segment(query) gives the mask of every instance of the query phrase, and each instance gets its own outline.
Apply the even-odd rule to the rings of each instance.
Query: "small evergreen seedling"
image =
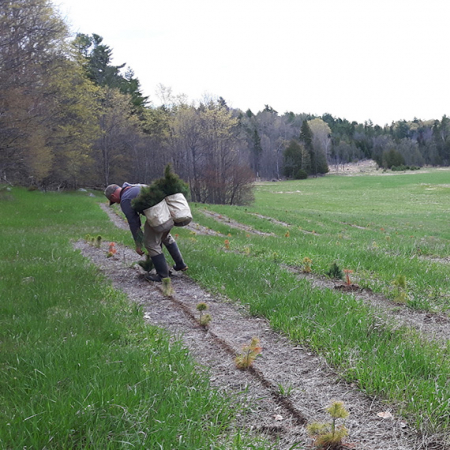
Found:
[[[345,276],[346,280],[346,283],[347,285],[351,285],[352,284],[350,278],[349,274],[353,273],[353,270],[348,269],[344,269]]]
[[[162,289],[163,295],[169,297],[173,295],[174,291],[172,286],[171,279],[168,277],[162,279]]]
[[[325,410],[332,416],[332,423],[314,423],[307,426],[308,434],[313,437],[315,447],[319,449],[330,450],[341,448],[343,438],[348,436],[348,431],[344,425],[336,426],[337,419],[345,419],[350,414],[344,407],[343,402],[335,402]]]
[[[196,308],[199,312],[200,316],[199,317],[199,324],[205,327],[211,322],[212,318],[210,314],[204,314],[203,312],[207,310],[209,308],[207,304],[203,302],[202,302],[198,304]]]
[[[115,247],[115,243],[113,242],[112,241],[109,245],[109,249],[107,255],[108,259],[109,257],[113,257],[116,253],[117,251]]]
[[[334,262],[330,267],[329,271],[325,274],[331,278],[336,279],[343,279],[344,274],[343,273],[339,266],[338,266],[336,262]]]
[[[395,296],[394,300],[398,303],[406,303],[410,299],[409,298],[406,291],[407,287],[406,282],[406,277],[403,275],[398,275],[397,277],[392,283],[395,287]]]
[[[242,349],[242,353],[235,358],[235,363],[237,368],[244,370],[249,368],[253,363],[258,355],[261,353],[262,349],[259,338],[253,337],[249,345],[244,345]]]
[[[147,254],[145,260],[138,261],[138,263],[146,272],[150,272],[154,267],[153,261],[152,261],[150,256]]]
[[[311,269],[312,261],[309,257],[305,257],[304,259],[303,257],[303,272],[306,273],[311,273]]]
[[[209,314],[203,314],[200,320],[200,325],[204,327],[207,327],[211,321],[212,319],[211,315]]]

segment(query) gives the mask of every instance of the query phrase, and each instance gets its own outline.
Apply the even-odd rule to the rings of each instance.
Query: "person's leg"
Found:
[[[157,274],[156,276],[150,275],[147,277],[153,281],[161,281],[162,278],[169,278],[169,269],[164,255],[162,251],[162,241],[164,233],[155,232],[146,222],[144,228],[144,245],[147,249],[148,253],[151,258],[156,270]]]
[[[188,269],[188,267],[185,263],[176,242],[170,234],[163,240],[163,242],[175,263],[173,269],[177,271],[184,271]]]

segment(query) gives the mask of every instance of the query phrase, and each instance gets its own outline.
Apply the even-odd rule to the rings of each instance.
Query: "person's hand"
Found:
[[[144,255],[144,251],[139,247],[136,247],[136,251],[140,256]]]

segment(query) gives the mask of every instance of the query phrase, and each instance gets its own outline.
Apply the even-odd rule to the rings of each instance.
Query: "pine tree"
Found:
[[[300,141],[304,146],[310,158],[310,168],[309,173],[316,175],[317,173],[317,159],[314,151],[313,142],[313,137],[312,132],[308,124],[307,120],[304,120],[301,126],[300,137],[299,136]]]

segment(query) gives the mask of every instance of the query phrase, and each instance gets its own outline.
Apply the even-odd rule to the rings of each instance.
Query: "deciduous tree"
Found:
[[[27,158],[27,150],[37,143],[43,144],[45,140],[41,114],[48,92],[47,77],[55,67],[64,51],[64,42],[67,32],[65,24],[55,12],[50,2],[46,0],[10,0],[0,2],[0,174],[3,179],[11,178],[24,183],[29,179],[27,162],[37,158]],[[42,165],[38,173],[44,173]],[[42,145],[38,147],[44,152]]]

